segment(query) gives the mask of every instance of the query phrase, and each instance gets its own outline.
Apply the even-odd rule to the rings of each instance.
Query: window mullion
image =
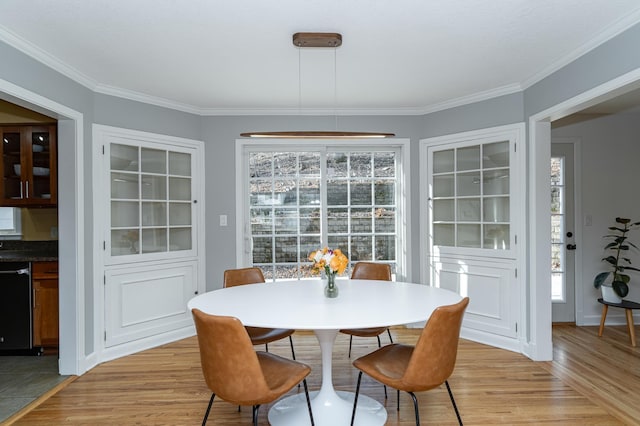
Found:
[[[320,153],[320,207],[321,211],[320,220],[321,245],[324,246],[328,245],[328,200],[327,189],[328,185],[327,164],[327,149],[325,148]]]

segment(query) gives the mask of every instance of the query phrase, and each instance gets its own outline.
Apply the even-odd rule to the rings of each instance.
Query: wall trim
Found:
[[[66,174],[73,174],[72,203],[59,202],[59,218],[68,218],[68,220],[59,220],[59,235],[63,236],[63,241],[69,241],[64,237],[69,235],[71,242],[63,245],[59,243],[60,283],[73,283],[69,285],[61,285],[59,291],[60,332],[59,373],[65,375],[77,375],[85,372],[85,292],[84,283],[85,279],[84,208],[84,118],[83,114],[64,105],[0,78],[0,92],[7,95],[2,97],[21,106],[49,113],[54,112],[58,119],[58,133],[62,131],[72,135],[75,156],[71,158],[62,156],[63,167],[58,167],[58,180]],[[59,191],[59,199],[65,200],[64,191]]]

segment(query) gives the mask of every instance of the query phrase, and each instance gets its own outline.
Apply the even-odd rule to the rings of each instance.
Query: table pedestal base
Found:
[[[320,391],[310,393],[315,425],[320,426],[349,426],[351,418],[355,393],[343,391],[334,392],[335,397],[324,397]],[[311,425],[304,392],[280,400],[269,410],[268,419],[271,425],[278,426],[304,426]],[[358,405],[354,424],[358,426],[371,426],[384,425],[387,418],[386,409],[377,401],[361,393],[358,398]]]

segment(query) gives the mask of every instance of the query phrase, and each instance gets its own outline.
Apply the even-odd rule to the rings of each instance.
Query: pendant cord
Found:
[[[338,129],[338,124],[337,103],[337,47],[334,46],[334,107],[335,127],[336,132]]]
[[[301,115],[301,49],[302,48],[298,47],[298,115]]]

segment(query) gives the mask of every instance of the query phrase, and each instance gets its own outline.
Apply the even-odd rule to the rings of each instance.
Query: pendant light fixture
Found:
[[[395,133],[365,132],[343,131],[337,131],[337,113],[336,115],[336,130],[332,131],[282,131],[260,132],[247,132],[239,134],[243,137],[262,138],[315,138],[338,139],[361,138],[381,138],[394,137]],[[336,50],[342,43],[342,35],[338,33],[320,33],[301,32],[293,34],[293,44],[299,48],[334,48],[334,105],[336,102],[336,90],[337,86],[336,81],[337,76],[336,67]],[[299,56],[299,105],[301,97],[300,54]]]

